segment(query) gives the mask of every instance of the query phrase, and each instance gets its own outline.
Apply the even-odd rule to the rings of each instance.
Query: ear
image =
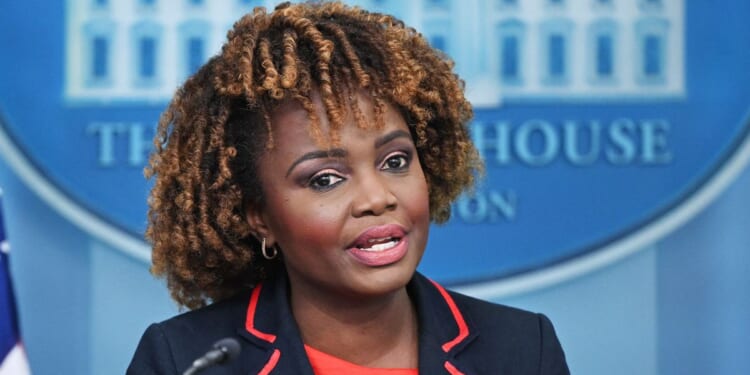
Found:
[[[262,209],[253,207],[247,209],[245,214],[247,222],[258,241],[265,237],[266,239],[266,246],[270,247],[276,244],[275,236],[274,235],[268,224],[268,218]]]

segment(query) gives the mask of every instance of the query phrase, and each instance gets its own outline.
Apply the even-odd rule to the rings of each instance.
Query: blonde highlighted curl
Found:
[[[259,7],[236,22],[219,54],[211,59],[179,89],[160,119],[146,176],[156,180],[149,199],[147,238],[153,245],[152,273],[166,278],[171,295],[179,304],[192,309],[223,299],[253,285],[273,273],[278,264],[261,257],[259,244],[245,219],[245,209],[263,207],[262,189],[255,172],[258,158],[269,147],[274,147],[269,115],[284,100],[296,100],[308,111],[311,121],[309,132],[316,139],[334,142],[349,109],[360,127],[379,126],[366,123],[351,101],[357,91],[365,90],[375,102],[376,121],[380,121],[387,102],[395,105],[407,120],[428,183],[431,219],[440,224],[450,217],[450,205],[460,193],[472,187],[475,175],[483,167],[467,131],[473,110],[464,96],[462,81],[452,72],[453,63],[443,54],[430,47],[422,36],[392,16],[370,12],[336,2],[281,4],[272,13]],[[323,135],[312,101],[313,91],[320,97],[330,124],[329,132]]]

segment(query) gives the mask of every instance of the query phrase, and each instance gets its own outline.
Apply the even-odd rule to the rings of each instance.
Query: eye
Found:
[[[402,153],[396,153],[388,156],[383,164],[382,169],[387,170],[394,170],[399,171],[408,168],[410,160],[410,155]]]
[[[308,186],[314,190],[319,191],[325,191],[330,189],[342,181],[343,181],[343,178],[335,174],[331,173],[324,173],[313,176],[309,181]]]

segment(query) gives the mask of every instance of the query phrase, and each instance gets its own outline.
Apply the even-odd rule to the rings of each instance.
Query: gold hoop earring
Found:
[[[263,256],[268,260],[272,260],[276,258],[278,254],[278,252],[275,246],[271,247],[272,252],[270,255],[267,251],[268,249],[266,246],[266,238],[262,236],[261,245],[261,251]]]

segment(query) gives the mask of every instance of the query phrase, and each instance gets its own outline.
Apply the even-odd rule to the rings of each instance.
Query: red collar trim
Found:
[[[469,333],[468,326],[454,300],[443,287],[434,281],[430,280],[442,296],[449,308],[458,328],[458,334],[456,337],[442,345],[442,349],[447,353],[462,341],[468,337]],[[276,335],[263,332],[255,328],[254,319],[261,290],[263,285],[259,283],[254,288],[251,295],[249,305],[247,311],[245,327],[249,333],[261,339],[270,343],[274,343],[276,339]]]
[[[464,373],[459,370],[451,363],[447,361],[444,364],[445,369],[452,375],[464,375]]]
[[[251,334],[261,339],[270,343],[274,343],[276,339],[276,335],[271,334],[262,332],[256,329],[254,325],[254,319],[260,294],[262,287],[262,283],[258,283],[254,288],[252,292],[247,312],[245,326],[246,330]]]
[[[434,281],[430,280],[440,293],[445,301],[447,303],[455,321],[458,327],[458,335],[453,339],[443,344],[442,348],[446,353],[448,352],[466,338],[469,334],[469,329],[460,311],[452,298],[445,289]]]
[[[269,360],[264,366],[258,374],[259,375],[266,375],[270,374],[277,364],[281,355],[281,352],[277,349],[275,349],[271,356]]]

